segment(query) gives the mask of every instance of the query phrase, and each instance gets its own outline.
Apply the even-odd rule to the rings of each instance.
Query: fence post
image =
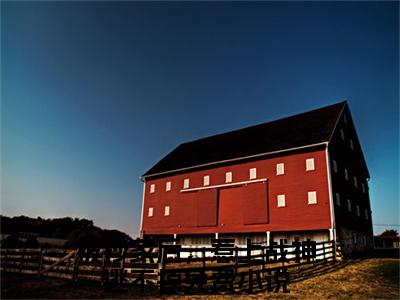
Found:
[[[253,271],[250,266],[249,271],[249,293],[253,293]]]
[[[43,255],[44,251],[42,247],[41,246],[39,253],[38,271],[38,275],[40,278],[41,274],[42,266]]]
[[[160,294],[163,294],[164,292],[164,270],[162,267],[159,271],[159,277],[160,275],[159,284]]]
[[[333,261],[336,262],[337,250],[336,238],[334,238],[332,242],[333,252]]]
[[[251,258],[251,239],[247,239],[246,247],[247,253],[247,261],[250,262]]]
[[[238,248],[239,247],[235,246],[235,275],[237,275],[238,263]]]
[[[106,251],[108,250],[104,249],[102,256],[102,260],[101,273],[101,279],[102,283],[104,281],[106,276],[105,275],[105,271],[106,263],[105,265]]]
[[[122,259],[120,263],[120,285],[124,284],[123,283],[125,272],[125,260],[126,256],[127,248],[123,248],[122,257]],[[144,281],[144,278],[143,279]]]
[[[20,261],[19,272],[21,273],[22,271],[24,260],[26,250],[25,246],[22,250],[21,263]]]
[[[79,250],[77,249],[76,248],[75,253],[73,263],[73,270],[72,279],[75,283],[76,282],[78,278],[79,264]]]
[[[203,268],[207,267],[206,266],[206,255],[205,251],[206,252],[204,247],[202,247],[202,260]]]
[[[323,259],[325,263],[326,254],[325,256],[326,253],[325,250],[325,242],[323,242],[322,246],[323,244]]]
[[[5,253],[4,251],[4,269],[5,273],[7,271],[8,261],[8,249],[4,249]]]
[[[158,243],[158,258],[157,256],[158,263],[162,262],[162,257],[163,253],[161,252],[163,252],[162,249],[163,249],[162,244],[162,240],[159,240]]]
[[[163,247],[161,247],[161,263],[162,269],[165,269],[166,268],[167,258],[167,254],[165,252],[165,248]]]

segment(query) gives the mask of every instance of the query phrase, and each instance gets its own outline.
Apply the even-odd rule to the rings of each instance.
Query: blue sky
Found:
[[[74,216],[93,219],[98,226],[121,229],[134,237],[138,232],[142,192],[142,185],[138,178],[155,163],[181,142],[279,118],[348,99],[350,107],[371,175],[370,192],[374,224],[399,224],[399,89],[399,33],[398,2],[256,2],[252,3],[134,2],[1,2],[1,80],[2,170],[1,213],[8,215],[22,215],[49,217]],[[376,234],[386,228],[374,226]]]

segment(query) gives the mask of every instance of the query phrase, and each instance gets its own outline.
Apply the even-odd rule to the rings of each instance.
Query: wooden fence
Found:
[[[290,281],[300,276],[307,270],[317,269],[321,263],[335,262],[340,253],[340,247],[333,241],[316,243],[312,241],[295,242],[289,245],[282,240],[278,243],[269,242],[255,244],[248,240],[245,246],[235,246],[234,239],[215,239],[210,246],[198,248],[175,245],[175,241],[155,241],[137,240],[132,247],[115,249],[107,248],[63,249],[1,249],[1,270],[7,272],[15,272],[35,274],[42,276],[52,276],[70,279],[75,281],[82,280],[91,280],[100,281],[104,284],[124,284],[139,285],[143,292],[147,284],[158,285],[161,293],[182,291],[187,292],[208,290],[215,291],[221,288],[229,290],[233,292],[238,289],[250,292],[265,290],[269,291],[282,285],[285,291],[289,278],[290,271]]]
[[[247,245],[240,247],[235,245],[233,239],[214,239],[210,247],[194,248],[184,247],[180,245],[162,245],[162,249],[160,272],[159,276],[160,292],[176,292],[205,291],[208,283],[212,283],[208,290],[218,291],[220,287],[231,292],[242,290],[250,293],[262,291],[277,291],[282,287],[284,291],[288,291],[287,286],[289,282],[289,270],[291,280],[312,276],[313,272],[319,269],[322,264],[335,261],[341,259],[340,246],[331,241],[317,243],[309,240],[301,242],[294,242],[290,245],[286,244],[284,240],[280,240],[280,243],[261,243],[255,244],[248,240]]]

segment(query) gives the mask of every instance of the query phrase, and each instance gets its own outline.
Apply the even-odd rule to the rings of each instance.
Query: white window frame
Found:
[[[345,140],[344,132],[343,129],[340,129],[340,136],[343,141]]]
[[[285,194],[279,194],[281,195],[277,195],[277,207],[284,207],[286,206],[285,199]]]
[[[344,172],[344,173],[346,181],[350,180],[349,179],[349,176],[348,171],[345,167]]]
[[[188,189],[190,186],[190,182],[189,178],[185,178],[187,179],[184,179],[183,184],[183,189]]]
[[[203,186],[209,186],[210,184],[210,177],[209,175],[205,175],[204,177],[203,175]]]
[[[354,144],[352,139],[351,138],[349,142],[351,150],[354,150]]]
[[[250,168],[249,171],[249,177],[250,181],[252,179],[256,179],[257,177],[257,169],[255,168]]]
[[[356,188],[358,187],[357,178],[356,176],[353,177],[354,185]]]
[[[150,193],[155,193],[155,184],[151,184],[150,187]]]
[[[309,191],[308,194],[308,203],[309,205],[313,204],[317,204],[317,196],[316,191]]]
[[[277,164],[276,165],[276,175],[284,175],[285,173],[285,164],[283,163],[279,163]]]
[[[148,217],[153,217],[154,213],[154,208],[153,207],[149,207],[148,210]]]
[[[172,185],[170,181],[168,181],[167,183],[166,181],[166,185],[165,188],[166,186],[166,191],[171,191],[171,187]]]
[[[337,206],[341,207],[339,206],[341,206],[340,195],[339,193],[336,193],[336,197],[334,198],[336,198],[336,202]]]
[[[165,206],[164,209],[164,216],[169,216],[170,214],[170,206]]]
[[[337,161],[335,160],[333,160],[333,169],[335,173],[338,173]]]
[[[356,205],[356,208],[357,216],[360,216],[360,209],[359,205]]]
[[[306,160],[306,171],[314,171],[315,169],[315,163],[314,158],[309,158],[307,159]]]
[[[363,183],[361,183],[362,191],[363,193],[367,193],[366,192],[365,184]]]
[[[232,176],[233,178],[232,173],[231,171],[228,172],[226,172],[225,175],[225,183],[231,183],[232,181]]]
[[[350,213],[352,210],[351,206],[351,202],[350,199],[347,199],[347,208]]]

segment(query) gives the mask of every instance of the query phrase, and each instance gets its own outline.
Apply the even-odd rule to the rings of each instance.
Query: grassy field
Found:
[[[168,296],[169,299],[179,298],[196,299],[210,299],[233,298],[245,299],[249,298],[274,299],[371,299],[400,299],[399,284],[399,259],[375,258],[356,261],[351,261],[339,269],[335,269],[305,280],[289,284],[290,293],[262,293],[250,295],[245,294],[239,295],[214,295]],[[1,298],[53,298],[57,299],[72,298],[136,298],[141,297],[154,298],[159,297],[156,288],[149,291],[142,297],[137,289],[131,288],[121,291],[105,292],[99,283],[80,283],[76,284],[62,279],[46,278],[40,279],[34,276],[8,273],[1,276]]]

